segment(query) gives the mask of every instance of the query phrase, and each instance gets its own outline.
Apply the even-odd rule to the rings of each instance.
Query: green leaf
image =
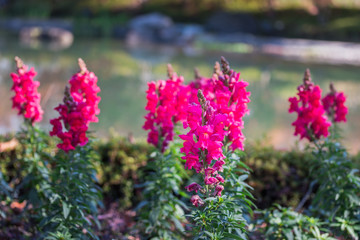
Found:
[[[355,239],[358,239],[358,235],[357,235],[352,227],[348,226],[346,226],[346,229],[349,234]]]
[[[171,219],[175,225],[176,228],[182,232],[186,231],[185,230],[182,225],[180,221],[174,216],[171,216]]]
[[[66,220],[70,212],[70,208],[65,201],[64,203],[63,201],[62,205],[63,211],[63,215]]]

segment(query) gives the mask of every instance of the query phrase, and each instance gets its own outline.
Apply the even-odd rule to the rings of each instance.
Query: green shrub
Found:
[[[306,191],[311,180],[308,176],[308,163],[313,158],[311,154],[295,149],[290,151],[278,150],[272,146],[266,145],[260,142],[249,144],[247,144],[245,151],[246,155],[244,161],[253,170],[249,177],[249,183],[254,189],[252,192],[255,198],[255,203],[258,208],[263,209],[271,207],[275,203],[285,206],[296,207]]]
[[[133,185],[141,183],[144,174],[143,169],[147,162],[150,154],[154,149],[153,147],[141,141],[134,143],[123,137],[112,136],[108,139],[97,142],[94,146],[95,150],[99,152],[100,156],[100,164],[97,170],[99,183],[103,190],[105,203],[115,199],[119,201],[119,205],[123,209],[134,207],[140,200],[140,189],[135,189]]]
[[[308,186],[312,179],[308,176],[308,164],[313,158],[311,153],[307,153],[296,149],[288,151],[275,149],[273,146],[266,145],[260,142],[246,144],[245,155],[240,157],[252,170],[248,182],[254,189],[252,192],[255,198],[255,203],[261,210],[270,207],[275,203],[285,206],[296,207],[307,190]],[[111,137],[94,143],[94,149],[100,153],[100,162],[97,166],[99,183],[103,190],[105,203],[115,200],[119,201],[121,208],[130,208],[135,206],[141,199],[141,189],[135,189],[134,185],[140,183],[144,180],[144,167],[148,160],[150,153],[155,149],[144,141],[130,142],[127,138],[116,136]],[[19,168],[16,158],[21,152],[21,145],[14,150],[0,153],[0,167],[6,181],[14,183],[21,181],[17,172]],[[356,167],[360,165],[360,154],[350,156]],[[1,141],[11,140],[11,136],[1,136]],[[53,142],[48,144],[54,146]]]

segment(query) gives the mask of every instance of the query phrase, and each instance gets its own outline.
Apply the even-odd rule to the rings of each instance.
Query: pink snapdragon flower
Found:
[[[148,89],[146,92],[147,104],[145,108],[148,112],[145,117],[146,120],[142,128],[149,131],[148,138],[148,142],[158,147],[163,152],[171,141],[173,140],[174,134],[174,126],[177,122],[181,122],[185,120],[187,112],[187,108],[189,96],[189,87],[183,84],[183,77],[178,77],[176,73],[172,71],[171,65],[168,65],[169,73],[169,79],[164,81],[160,80],[156,82],[152,82],[148,83]]]
[[[224,186],[222,185],[217,185],[215,188],[215,194],[213,195],[217,196],[221,196],[222,191],[224,190]]]
[[[179,150],[186,155],[181,158],[186,160],[185,167],[189,169],[194,168],[197,173],[201,173],[204,178],[204,184],[208,186],[207,188],[213,196],[221,196],[220,188],[216,187],[225,181],[219,173],[223,171],[223,167],[225,157],[222,149],[225,136],[225,131],[224,131],[227,115],[219,113],[210,105],[210,101],[207,101],[200,90],[198,92],[199,101],[201,105],[193,103],[188,108],[188,117],[184,125],[185,128],[189,128],[189,132],[184,135],[180,135],[179,137],[184,140],[184,147]],[[185,188],[189,191],[197,191],[203,188],[198,183],[193,183]],[[201,199],[198,195],[194,195],[192,199],[193,205],[198,206]]]
[[[84,117],[86,117],[88,122],[98,122],[98,119],[96,115],[100,115],[100,110],[98,106],[101,99],[97,94],[101,91],[97,84],[98,78],[93,72],[89,72],[83,60],[79,58],[79,64],[81,71],[73,75],[69,81],[70,87],[70,92],[75,101],[79,103],[83,103],[85,105],[82,110]]]
[[[290,106],[289,113],[296,112],[298,116],[296,120],[291,124],[295,127],[295,131],[294,135],[300,135],[300,138],[306,138],[310,141],[321,138],[321,136],[327,137],[329,134],[328,130],[331,124],[325,115],[325,111],[323,106],[321,102],[321,88],[312,82],[309,69],[306,69],[304,77],[304,83],[298,87],[298,97],[293,97],[289,98]]]
[[[346,122],[346,116],[348,112],[348,108],[345,105],[346,97],[344,93],[342,92],[337,92],[334,87],[333,84],[330,84],[330,91],[322,100],[323,105],[325,110],[327,114],[332,120],[334,122],[342,122],[340,121]]]
[[[197,90],[201,89],[204,93],[206,100],[210,101],[210,104],[218,113],[227,115],[224,129],[225,133],[228,137],[228,139],[231,143],[230,148],[232,150],[239,149],[243,150],[245,138],[242,132],[244,126],[243,119],[244,115],[249,113],[247,105],[250,101],[250,93],[245,89],[249,84],[240,78],[240,74],[229,68],[229,64],[223,56],[221,59],[222,67],[222,71],[220,68],[220,64],[216,63],[213,77],[209,79],[198,76],[196,78],[189,86],[191,87],[191,93],[190,102],[199,103],[196,96]]]
[[[59,137],[63,142],[57,145],[58,147],[66,152],[73,150],[78,146],[83,146],[87,144],[88,138],[86,135],[90,122],[97,122],[98,120],[97,116],[100,112],[98,105],[100,98],[97,94],[101,90],[97,85],[97,78],[94,73],[88,71],[85,64],[82,59],[79,59],[80,72],[72,76],[71,80],[69,81],[70,87],[65,87],[65,95],[62,103],[54,109],[58,111],[60,116],[49,121],[53,126],[52,132],[51,130],[49,135]]]
[[[12,97],[13,105],[12,107],[18,110],[18,115],[23,115],[25,119],[29,119],[31,122],[33,124],[42,120],[43,111],[40,105],[40,101],[41,97],[37,90],[40,84],[38,81],[32,80],[37,74],[32,67],[29,71],[27,66],[23,64],[22,60],[15,56],[15,60],[17,64],[17,73],[11,73],[10,75],[13,81],[12,89],[15,93],[15,97]]]
[[[85,105],[74,100],[70,93],[69,87],[66,87],[65,92],[65,96],[62,104],[60,104],[54,109],[59,112],[60,116],[49,121],[53,125],[53,129],[50,132],[50,136],[55,136],[59,137],[62,141],[62,143],[58,144],[57,147],[67,152],[76,148],[76,146],[84,146],[88,142],[88,138],[86,136],[86,132],[88,129],[88,122],[87,117],[83,114],[82,110],[85,106]]]
[[[194,206],[198,207],[203,205],[204,203],[202,199],[201,200],[200,196],[196,195],[193,195],[190,200]]]
[[[184,188],[186,189],[186,190],[190,192],[195,191],[196,193],[200,190],[202,189],[201,185],[198,184],[194,182]]]
[[[179,135],[180,138],[185,141],[184,146],[181,150],[181,152],[186,154],[182,158],[186,160],[186,165],[189,169],[193,168],[198,169],[204,160],[206,164],[210,164],[214,160],[222,160],[225,158],[222,151],[223,141],[226,133],[222,130],[226,125],[219,123],[219,119],[223,119],[226,115],[215,113],[208,100],[204,106],[206,106],[206,111],[203,111],[201,105],[191,105],[188,109],[188,117],[184,125],[185,127],[189,126],[190,130],[186,135]],[[205,158],[200,160],[199,154],[206,151]],[[219,124],[215,127],[214,123]],[[194,139],[197,139],[196,143]],[[195,164],[194,161],[198,161]],[[224,163],[223,161],[219,163]]]

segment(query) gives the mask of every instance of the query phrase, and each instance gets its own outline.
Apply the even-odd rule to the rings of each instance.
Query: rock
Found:
[[[164,15],[157,13],[151,13],[134,18],[129,24],[129,31],[127,35],[126,40],[129,44],[134,45],[134,42],[138,43],[144,42],[161,43],[172,42],[176,37],[177,33],[174,27],[173,21],[168,17]]]
[[[132,29],[137,30],[141,30],[145,28],[158,29],[160,29],[170,27],[173,25],[173,21],[168,17],[164,15],[157,13],[151,13],[149,14],[148,14],[136,17],[129,23],[129,27]]]
[[[179,45],[185,45],[193,42],[198,36],[203,34],[204,33],[204,29],[201,25],[193,24],[178,24],[176,25],[177,31],[177,36],[176,43]]]
[[[69,31],[64,29],[53,27],[25,27],[20,30],[19,34],[20,38],[20,42],[24,45],[29,46],[35,46],[42,45],[47,42],[48,48],[54,50],[59,50],[67,48],[71,46],[73,42],[73,34]]]
[[[245,13],[237,13],[221,12],[217,12],[208,19],[206,25],[206,30],[222,33],[244,32],[247,33],[255,33],[257,29],[257,22],[255,18],[251,14]]]
[[[126,42],[131,46],[138,46],[139,44],[150,43],[161,43],[181,45],[185,45],[192,42],[198,35],[204,32],[204,28],[199,25],[193,24],[174,24],[172,20],[168,17],[157,13],[153,13],[134,18],[129,24],[129,30],[126,35]]]

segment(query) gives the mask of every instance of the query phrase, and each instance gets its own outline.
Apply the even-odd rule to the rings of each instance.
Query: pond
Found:
[[[0,41],[0,94],[2,101],[0,108],[0,134],[18,130],[21,124],[21,120],[11,108],[11,99],[12,94],[10,90],[12,82],[8,74],[15,70],[14,55],[22,58],[27,65],[35,67],[38,74],[36,79],[41,82],[40,91],[42,95],[42,105],[45,110],[45,114],[42,123],[43,127],[49,129],[48,120],[58,115],[53,109],[61,101],[64,88],[71,75],[78,71],[77,57],[83,58],[91,71],[95,72],[99,79],[99,85],[101,89],[101,95],[99,123],[91,124],[91,129],[96,131],[97,136],[107,136],[115,132],[125,136],[131,134],[138,138],[145,138],[146,134],[141,128],[144,121],[145,92],[148,81],[166,78],[166,64],[171,63],[177,73],[184,76],[186,81],[190,81],[194,78],[193,69],[197,66],[202,76],[211,76],[214,63],[224,56],[228,59],[232,68],[241,72],[241,77],[250,83],[248,88],[251,92],[250,115],[245,118],[245,133],[248,141],[252,141],[261,139],[273,144],[278,148],[283,149],[295,146],[297,138],[293,136],[293,129],[290,123],[295,120],[295,114],[288,114],[288,98],[296,94],[296,87],[301,83],[304,71],[308,66],[311,70],[313,80],[327,91],[330,82],[334,82],[336,89],[345,92],[348,97],[347,104],[349,108],[348,123],[340,125],[343,130],[344,142],[349,150],[353,153],[360,151],[360,80],[360,68],[337,65],[327,65],[293,62],[267,56],[225,52],[220,49],[207,50],[198,45],[194,48],[179,48],[167,46],[152,46],[130,47],[119,41],[111,39],[76,39],[70,48],[59,51],[52,51],[37,45],[30,46],[24,46],[16,39],[4,36]]]

